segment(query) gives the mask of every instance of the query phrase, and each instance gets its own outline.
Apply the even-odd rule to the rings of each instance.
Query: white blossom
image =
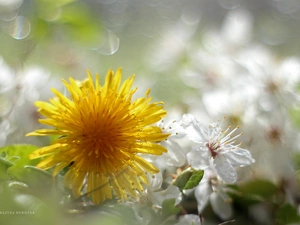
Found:
[[[195,189],[195,192],[194,192],[197,203],[198,212],[201,213],[210,202],[210,204],[215,214],[219,216],[221,219],[226,220],[232,217],[233,211],[231,204],[231,198],[227,195],[226,190],[227,189],[224,183],[225,182],[219,181],[216,179],[211,171],[206,171],[204,175],[204,176],[199,184]]]
[[[197,215],[189,214],[185,214],[187,215],[184,215],[179,218],[179,222],[174,225],[201,225],[201,220],[199,216]]]
[[[59,80],[51,76],[50,72],[45,70],[41,67],[37,66],[30,66],[18,71],[14,74],[10,68],[9,68],[0,57],[0,67],[2,70],[0,73],[0,122],[2,120],[9,124],[9,129],[5,131],[4,130],[3,126],[1,126],[0,137],[2,145],[5,144],[31,142],[29,143],[40,144],[42,139],[36,138],[25,138],[25,134],[41,126],[38,122],[39,117],[34,102],[38,100],[47,99],[54,96],[49,87],[61,87]]]
[[[208,127],[205,127],[198,122],[191,114],[185,114],[182,121],[182,125],[185,129],[188,137],[197,144],[193,146],[191,151],[187,155],[188,163],[194,168],[203,170],[209,168],[213,169],[220,179],[228,183],[234,183],[237,179],[237,174],[234,167],[237,167],[249,165],[255,161],[252,157],[249,151],[240,147],[240,144],[234,146],[235,139],[241,135],[240,133],[232,138],[232,134],[238,129],[236,128],[229,132],[230,128],[229,127],[223,131],[217,123],[212,124]]]
[[[161,145],[168,149],[168,152],[156,159],[162,161],[163,160],[165,166],[162,167],[174,166],[179,167],[184,165],[186,161],[186,151],[183,145],[184,139],[186,135],[184,130],[177,121],[178,120],[161,120],[158,124],[158,125],[162,130],[165,133],[169,133],[170,135],[166,140],[161,142]]]
[[[135,212],[137,218],[141,224],[148,224],[152,220],[151,215],[149,212],[149,207],[157,211],[161,209],[163,202],[167,199],[175,199],[174,206],[178,205],[182,199],[182,194],[178,187],[170,184],[164,191],[161,187],[164,180],[160,171],[159,173],[155,174],[147,174],[148,185],[144,192],[140,194],[139,199],[131,203],[132,207]]]
[[[175,205],[179,204],[182,198],[182,194],[177,186],[169,185],[167,189],[163,190],[162,191],[161,187],[163,180],[163,178],[161,172],[160,172],[156,174],[148,174],[148,177],[147,175],[149,185],[147,187],[145,194],[150,201],[152,205],[156,208],[161,208],[163,201],[167,199],[175,199]]]

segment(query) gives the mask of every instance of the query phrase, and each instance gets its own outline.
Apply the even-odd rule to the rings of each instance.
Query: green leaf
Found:
[[[41,192],[47,191],[53,187],[53,178],[51,174],[45,171],[35,167],[31,166],[26,166],[22,169],[19,169],[18,172],[16,179],[30,185],[28,186],[35,190],[39,190]]]
[[[204,173],[204,171],[202,170],[197,170],[195,171],[194,171],[186,184],[183,189],[191,189],[195,187],[199,184],[203,177]]]
[[[293,109],[289,109],[289,114],[291,119],[293,123],[293,125],[295,125],[299,130],[300,128],[300,108],[291,108]]]
[[[9,161],[14,164],[11,168],[14,167],[23,167],[26,165],[36,165],[39,160],[39,159],[34,160],[30,160],[29,158],[29,154],[40,147],[32,145],[26,144],[17,144],[15,145],[6,146],[1,148],[0,149],[0,153],[5,153],[6,155],[5,160]]]
[[[239,205],[239,207],[247,207],[251,205],[261,203],[271,198],[278,193],[279,189],[276,185],[271,182],[267,180],[253,180],[238,186],[236,185],[229,185],[227,186],[231,189],[228,193],[235,203]]]
[[[296,152],[292,155],[292,159],[295,169],[296,170],[300,170],[300,153]]]
[[[8,168],[14,165],[13,163],[6,159],[1,156],[0,157],[0,165],[2,165],[6,167],[7,168]]]
[[[35,184],[37,183],[41,185],[50,185],[49,178],[52,178],[51,175],[45,175],[47,172],[40,170],[34,167],[39,161],[39,159],[31,160],[29,158],[29,154],[35,150],[39,148],[39,147],[31,145],[26,144],[22,145],[15,145],[7,146],[0,148],[0,152],[5,153],[5,158],[1,159],[0,157],[0,166],[1,162],[6,164],[8,166],[7,173],[15,179],[19,181],[23,182],[27,184]]]
[[[0,215],[0,224],[44,224],[42,225],[59,224],[55,220],[56,218],[52,212],[55,212],[38,198],[34,196],[29,194],[21,193],[10,187],[6,183],[1,187],[0,196],[1,201],[0,208],[0,212],[9,212],[14,214]]]
[[[9,178],[8,174],[7,173],[7,169],[13,165],[13,163],[12,163],[1,156],[0,157],[0,182],[3,181],[8,180]]]
[[[264,199],[267,199],[273,196],[278,191],[278,187],[274,184],[271,182],[267,180],[255,180],[244,184],[240,185],[240,191],[245,194],[250,195],[255,195],[260,197]]]
[[[14,181],[9,183],[9,188],[20,193],[30,194],[39,198],[45,201],[52,201],[56,198],[62,196],[62,188],[55,182],[51,174],[46,171],[40,169],[33,166],[25,166],[22,168],[17,168],[9,175],[13,176]]]
[[[177,201],[173,198],[174,199],[165,199],[162,203],[162,213],[164,216],[168,216],[177,214],[180,210],[181,209],[175,206],[175,201]]]
[[[283,205],[279,207],[279,208],[276,212],[276,221],[281,225],[295,224],[296,223],[298,224],[300,221],[300,216],[298,215],[296,207],[288,203],[287,203]]]
[[[185,170],[174,180],[173,185],[177,186],[180,190],[181,191],[185,190],[186,189],[191,189],[197,186],[203,178],[204,172],[203,170],[195,170],[191,168],[189,168]]]
[[[31,195],[25,194],[18,194],[14,195],[14,200],[19,206],[25,210],[35,211],[33,212],[38,213],[41,211],[48,210],[48,209],[44,203],[37,198]]]

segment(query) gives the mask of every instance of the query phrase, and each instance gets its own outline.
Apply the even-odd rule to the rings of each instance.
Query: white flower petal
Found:
[[[168,148],[168,152],[163,154],[164,159],[167,165],[170,166],[182,167],[185,163],[185,156],[184,151],[181,146],[170,138],[168,138],[168,140],[161,143],[162,145],[162,146],[166,147],[167,150]]]
[[[236,182],[237,178],[237,174],[234,168],[226,159],[223,155],[217,155],[214,160],[214,165],[218,175],[221,179],[227,183],[232,183]]]
[[[231,151],[229,151],[223,154],[226,158],[234,167],[237,166],[241,166],[250,165],[250,164],[255,162],[255,161],[252,157],[250,152],[248,150],[239,148]]]
[[[181,138],[185,136],[186,135],[185,132],[184,128],[182,127],[180,123],[174,120],[170,123],[166,124],[164,128],[164,132],[171,133],[171,136],[167,139],[172,138]]]
[[[198,146],[196,146],[192,148],[192,149],[187,155],[187,160],[191,167],[195,169],[199,169],[201,170],[206,169],[209,165],[209,152],[206,147]]]
[[[214,212],[223,220],[228,220],[232,216],[232,212],[233,212],[231,204],[229,202],[225,202],[223,198],[221,198],[219,194],[217,192],[213,192],[210,196],[210,200],[211,206]]]
[[[181,124],[185,130],[186,134],[187,134],[189,139],[197,143],[200,143],[204,141],[204,138],[202,134],[201,125],[196,119],[195,117],[189,114],[184,114],[182,119]]]
[[[206,206],[208,202],[210,194],[212,193],[212,189],[208,182],[200,182],[200,183],[195,189],[195,197],[197,201],[198,205],[198,212],[200,213]]]
[[[156,190],[160,189],[161,185],[162,185],[163,179],[161,172],[160,172],[156,174],[153,174],[147,173],[147,177],[149,184],[148,188],[155,191]]]
[[[168,185],[170,186],[165,190],[157,192],[153,192],[151,195],[152,197],[152,201],[155,205],[155,203],[160,206],[161,206],[163,201],[166,199],[175,199],[175,205],[179,204],[182,199],[182,194],[177,186],[172,185]]]
[[[187,215],[180,216],[179,221],[179,222],[174,225],[201,225],[200,217],[197,215],[189,214],[185,214]]]

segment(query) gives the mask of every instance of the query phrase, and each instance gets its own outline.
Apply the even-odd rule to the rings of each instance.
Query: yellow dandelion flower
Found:
[[[130,77],[121,85],[122,72],[120,68],[115,74],[110,69],[102,87],[97,73],[95,83],[88,71],[88,78],[80,84],[71,78],[69,83],[63,79],[64,85],[70,93],[70,99],[55,89],[51,89],[57,97],[50,99],[50,103],[38,101],[34,103],[39,109],[40,114],[46,117],[38,122],[55,127],[51,129],[40,129],[26,135],[28,136],[61,135],[61,137],[50,145],[39,149],[30,154],[31,159],[46,157],[36,166],[42,169],[48,169],[54,167],[53,176],[57,175],[62,169],[70,165],[69,169],[64,178],[64,184],[71,189],[75,197],[79,197],[83,194],[88,194],[96,204],[112,198],[126,199],[128,195],[136,197],[139,192],[143,191],[142,183],[147,183],[146,172],[157,173],[159,170],[139,155],[146,154],[160,155],[167,150],[157,143],[167,138],[168,134],[162,133],[161,129],[153,124],[162,119],[166,114],[161,102],[155,102],[151,103],[150,90],[143,97],[132,100],[133,95],[138,88],[132,89],[134,75]]]

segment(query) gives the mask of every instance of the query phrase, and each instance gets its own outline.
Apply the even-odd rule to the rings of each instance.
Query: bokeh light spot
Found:
[[[118,51],[120,42],[120,40],[118,36],[116,34],[109,30],[107,30],[103,35],[103,37],[102,42],[100,46],[96,51],[103,55],[111,55]]]
[[[29,21],[23,16],[19,16],[17,17],[11,21],[9,21],[9,23],[7,27],[6,28],[6,32],[14,38],[19,40],[22,39],[26,38],[29,34],[31,30],[31,26]]]

